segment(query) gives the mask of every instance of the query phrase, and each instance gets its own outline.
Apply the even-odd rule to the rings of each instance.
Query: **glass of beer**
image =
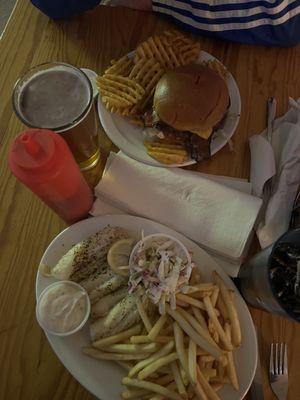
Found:
[[[36,66],[27,71],[16,83],[13,92],[13,106],[17,115],[24,124],[30,127],[49,129],[59,133],[65,139],[81,169],[86,170],[91,168],[98,163],[100,155],[97,119],[93,95],[92,85],[87,76],[79,69],[68,64],[57,62],[48,62]]]

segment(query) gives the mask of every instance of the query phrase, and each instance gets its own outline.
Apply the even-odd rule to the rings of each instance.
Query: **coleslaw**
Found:
[[[193,266],[190,255],[184,245],[176,239],[167,235],[155,234],[146,237],[136,244],[131,254],[129,265],[130,269],[129,288],[129,292],[143,289],[148,297],[154,304],[158,304],[160,314],[165,314],[165,303],[168,302],[173,310],[176,308],[176,294],[188,284]]]

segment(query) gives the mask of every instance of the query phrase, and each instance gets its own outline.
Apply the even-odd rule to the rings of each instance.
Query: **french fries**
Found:
[[[219,293],[219,288],[216,286],[213,291],[213,293],[211,297],[211,302],[214,308],[215,308],[217,301]]]
[[[205,393],[208,399],[213,400],[220,400],[219,396],[217,394],[213,389],[209,383],[207,381],[201,371],[199,367],[197,365],[197,375],[199,383],[202,386]]]
[[[151,331],[152,327],[151,323],[146,312],[142,303],[139,297],[137,295],[136,302],[136,303],[138,311],[148,333]]]
[[[213,355],[214,357],[218,358],[221,354],[218,348],[210,343],[197,333],[191,325],[175,310],[171,310],[169,306],[167,304],[167,311],[178,323],[182,329],[182,330],[186,332],[186,333],[199,347],[203,348],[209,353]]]
[[[227,311],[232,327],[232,340],[234,345],[236,346],[240,346],[241,342],[241,331],[238,317],[237,312],[228,289],[227,288],[224,282],[220,276],[216,271],[213,271],[213,276],[220,289],[221,294],[225,304]]]
[[[135,376],[138,372],[150,364],[163,357],[171,352],[174,346],[174,341],[171,341],[158,351],[158,352],[151,356],[136,364],[129,372],[128,376],[131,377]]]
[[[222,317],[224,321],[228,320],[229,319],[227,310],[224,302],[222,298],[220,297],[222,296],[218,296],[217,303],[217,307],[220,311]]]
[[[149,335],[141,335],[139,336],[133,336],[130,338],[130,342],[134,344],[146,343],[150,343],[151,341],[151,337],[150,339]],[[160,335],[155,338],[155,342],[160,343],[169,343],[172,338],[171,336],[164,336]]]
[[[175,361],[171,363],[171,370],[175,381],[177,386],[178,392],[184,400],[185,399],[187,398],[187,394],[184,383],[182,379],[178,365],[176,361]]]
[[[83,348],[84,353],[91,357],[102,360],[112,360],[120,364],[127,373],[127,377],[123,378],[122,383],[127,387],[120,396],[125,400],[147,399],[158,400],[170,399],[179,400],[221,400],[217,392],[226,384],[231,384],[235,390],[239,389],[238,377],[234,361],[234,350],[241,342],[241,334],[239,321],[234,302],[234,292],[227,288],[220,276],[214,271],[214,283],[194,281],[192,286],[191,281],[185,293],[177,293],[176,309],[172,310],[168,302],[164,303],[166,314],[154,316],[149,316],[140,299],[137,300],[137,306],[142,322],[116,335],[92,342],[90,347]],[[201,293],[201,300],[191,297],[191,294]],[[183,308],[179,306],[179,301],[187,306]]]
[[[197,356],[197,346],[195,342],[190,338],[189,340],[188,357],[188,364],[189,374],[191,378],[193,384],[196,384],[197,380],[196,366]]]
[[[184,337],[183,332],[183,331],[179,325],[175,321],[173,326],[174,330],[174,336],[177,354],[180,361],[181,365],[182,368],[185,373],[187,380],[190,379],[191,381],[188,365],[188,359],[187,354],[185,350],[183,338]],[[184,376],[183,379],[184,381]]]
[[[218,319],[211,301],[209,297],[208,296],[204,298],[204,302],[208,315],[220,337],[225,346],[227,350],[231,350],[234,348],[233,347],[223,329]]]
[[[128,390],[123,392],[121,395],[124,400],[127,400],[139,398],[142,396],[147,395],[151,393],[149,390],[145,389],[128,389]]]
[[[159,319],[157,320],[155,324],[151,329],[148,334],[148,336],[151,340],[155,340],[155,339],[158,335],[162,328],[166,322],[167,320],[167,316],[165,315],[161,315]]]
[[[179,394],[164,387],[148,381],[143,381],[136,379],[131,379],[126,377],[122,379],[122,383],[127,386],[131,386],[139,388],[148,390],[151,392],[157,393],[162,395],[169,399],[178,400],[182,400]]]
[[[165,374],[165,375],[155,380],[157,381],[154,381],[158,384],[162,385],[169,384],[169,383],[174,381],[173,376],[174,375],[169,374]]]
[[[198,283],[193,286],[194,288],[195,289],[199,291],[209,291],[214,289],[215,288],[215,284],[213,283]]]
[[[204,328],[202,328],[201,324],[189,313],[186,311],[182,309],[178,308],[179,313],[184,317],[199,334],[214,346],[218,348],[211,337],[209,333],[209,331]]]
[[[208,328],[204,317],[199,309],[193,306],[192,305],[192,310],[194,315],[196,319],[202,327],[202,328],[208,332]]]
[[[143,352],[150,353],[159,350],[159,345],[156,343],[149,343],[147,344],[116,344],[108,346],[101,348],[107,352],[117,353],[132,354],[137,354]]]
[[[232,352],[228,352],[227,355],[228,363],[226,367],[228,375],[233,387],[237,390],[239,389],[239,385],[236,372],[233,356],[233,354]],[[230,340],[231,334],[230,330],[230,326],[227,322],[225,325],[225,332],[229,340]]]
[[[205,310],[205,306],[204,306],[203,302],[202,302],[187,295],[186,295],[179,293],[176,297],[181,301],[194,306],[195,307],[199,308],[203,310]]]
[[[197,396],[193,398],[193,399],[208,400],[208,398],[205,392],[199,382],[199,379],[194,387],[194,391],[196,395]]]
[[[138,379],[142,380],[145,379],[160,368],[161,367],[165,365],[169,364],[174,361],[177,360],[178,356],[176,352],[174,352],[167,355],[156,360],[150,364],[146,366],[143,370],[140,371],[138,375]]]
[[[105,346],[111,345],[117,343],[119,343],[134,335],[139,334],[141,330],[141,325],[137,325],[133,327],[118,334],[112,336],[97,340],[92,343],[93,347],[99,348]]]

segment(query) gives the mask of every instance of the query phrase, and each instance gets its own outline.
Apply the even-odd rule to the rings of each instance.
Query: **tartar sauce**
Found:
[[[86,292],[78,285],[69,281],[65,281],[52,284],[42,293],[37,305],[37,316],[39,321],[43,328],[53,333],[64,334],[74,331],[88,317],[86,313],[89,313],[89,300]]]

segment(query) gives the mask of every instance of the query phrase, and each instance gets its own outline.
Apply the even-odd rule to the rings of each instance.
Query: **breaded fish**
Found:
[[[127,283],[127,279],[119,275],[114,274],[111,278],[105,281],[105,282],[98,286],[96,288],[89,292],[89,297],[92,304],[93,304],[103,297],[113,292],[122,286],[123,286]]]
[[[94,319],[105,316],[112,308],[114,306],[125,297],[128,293],[128,288],[129,287],[125,286],[109,294],[102,298],[92,305],[91,310],[91,315],[92,319]]]
[[[97,271],[100,273],[104,263],[106,263],[106,258],[108,250],[113,243],[118,240],[123,238],[127,238],[128,236],[127,232],[123,229],[119,227],[112,227],[108,226],[100,231],[92,235],[87,239],[73,246],[59,261],[54,267],[51,272],[52,276],[58,279],[79,282],[87,278]]]
[[[140,317],[136,307],[135,294],[127,294],[124,298],[115,305],[105,317],[97,319],[96,321],[90,324],[90,332],[92,340],[109,336],[117,333],[128,328],[139,321]]]
[[[108,264],[104,264],[102,270],[94,272],[93,274],[89,275],[89,277],[81,281],[80,280],[80,285],[85,288],[88,293],[89,293],[96,288],[104,283],[108,280],[112,278],[116,274],[109,268]]]

